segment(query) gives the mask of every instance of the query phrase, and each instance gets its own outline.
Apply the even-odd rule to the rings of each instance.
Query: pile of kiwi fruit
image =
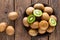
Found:
[[[10,24],[4,21],[2,22],[0,22],[0,33],[3,33],[5,31],[7,35],[11,36],[14,35],[15,29],[14,31],[14,26],[10,25],[8,25]],[[8,15],[8,19],[11,21],[13,21],[17,19],[18,17],[18,13],[16,12],[9,12]]]
[[[29,29],[28,32],[30,36],[37,36],[38,34],[42,34],[42,35],[46,33],[47,32],[48,33],[52,33],[54,31],[57,24],[57,17],[55,16],[53,11],[54,11],[52,7],[48,6],[43,5],[45,4],[39,3],[38,3],[34,4],[34,5],[27,8],[25,12],[26,16],[24,16],[23,21],[24,26],[28,29]]]

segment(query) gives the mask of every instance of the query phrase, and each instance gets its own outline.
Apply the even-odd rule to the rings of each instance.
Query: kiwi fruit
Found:
[[[33,23],[29,26],[33,29],[37,29],[39,25],[38,26],[39,22],[37,21]]]
[[[38,32],[36,30],[30,29],[28,33],[29,33],[30,36],[37,36]]]
[[[48,13],[44,12],[42,15],[41,19],[43,20],[47,20],[48,21],[50,17]]]
[[[57,23],[55,19],[54,18],[50,18],[49,21],[50,26],[56,26]]]
[[[33,13],[34,9],[33,7],[28,7],[26,10],[26,14],[29,15]]]
[[[55,27],[49,26],[49,28],[47,30],[48,33],[52,33],[55,29]]]
[[[6,34],[9,35],[13,35],[14,34],[14,30],[13,26],[8,26],[6,29]]]
[[[40,3],[38,3],[34,5],[34,8],[37,9],[44,10],[44,5]]]
[[[23,18],[23,23],[25,27],[29,27],[28,18],[26,17]]]
[[[37,9],[36,8],[33,12],[34,16],[39,17],[43,16],[42,15],[42,11]]]
[[[38,33],[41,34],[47,33],[46,32],[46,30],[44,30],[38,29]]]
[[[5,22],[1,22],[0,25],[0,32],[6,31],[5,30],[7,26],[7,23]]]
[[[53,13],[53,11],[52,7],[45,7],[44,10],[44,12],[48,12],[46,13],[51,14]]]
[[[28,23],[30,23],[30,24],[34,22],[36,19],[37,18],[33,15],[29,15],[28,18]]]
[[[42,30],[47,30],[47,29],[49,26],[48,22],[45,20],[43,20],[39,22],[39,28]]]
[[[8,14],[8,18],[11,20],[16,20],[18,17],[18,13],[16,12],[11,12]]]

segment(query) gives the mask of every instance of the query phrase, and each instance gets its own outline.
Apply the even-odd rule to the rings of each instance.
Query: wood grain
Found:
[[[32,0],[32,4],[35,3],[43,3],[48,4],[48,0]]]
[[[15,11],[19,13],[19,17],[18,18],[15,22],[15,40],[31,40],[31,38],[28,34],[28,33],[25,29],[23,25],[23,22],[22,22],[24,14],[25,9],[30,5],[31,5],[31,0],[15,0]]]
[[[10,25],[15,25],[13,24],[14,22],[9,20],[7,16],[9,12],[10,12],[14,10],[13,7],[14,7],[13,4],[13,0],[0,0],[0,22],[7,22],[9,26]],[[14,40],[14,35],[12,36],[5,35],[7,34],[4,32],[2,33],[0,33],[0,40]]]
[[[15,30],[15,34],[11,36],[8,36],[5,32],[5,31],[2,33],[0,33],[0,40],[60,40],[60,0],[0,0],[0,22],[7,22],[9,26],[10,25],[14,26]],[[50,33],[52,34],[48,36],[48,35],[41,36],[31,37],[26,30],[23,25],[22,21],[24,16],[24,12],[27,7],[32,4],[37,3],[35,2],[39,3],[37,2],[42,3],[43,3],[51,5],[51,6],[54,10],[55,14],[56,15],[58,19],[57,22],[58,22],[56,28],[56,30],[52,33]],[[9,18],[7,16],[9,12],[12,12],[10,11],[15,11],[19,13],[19,18],[18,16],[17,20],[13,21],[9,20]]]
[[[40,36],[32,37],[32,40],[48,40],[48,35],[43,35],[45,36]],[[32,4],[37,3],[43,3],[48,4],[48,0],[32,0]]]
[[[60,0],[49,0],[49,5],[53,6],[51,7],[54,8],[55,15],[56,15],[58,19],[57,22],[58,22],[56,28],[56,30],[49,36],[49,40],[60,40]]]

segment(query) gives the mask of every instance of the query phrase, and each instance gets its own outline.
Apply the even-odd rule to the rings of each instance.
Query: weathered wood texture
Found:
[[[7,16],[9,12],[14,11],[13,0],[0,0],[0,22],[7,22],[9,26],[10,25],[13,25],[14,27],[14,22],[9,20]],[[14,40],[14,35],[12,36],[5,35],[7,34],[4,32],[2,33],[0,33],[0,40]]]
[[[4,21],[8,23],[8,25],[13,25],[15,29],[15,35],[10,36],[6,35],[6,33],[5,32],[1,33],[0,34],[0,40],[60,40],[60,26],[59,28],[60,24],[60,17],[59,19],[60,15],[60,0],[0,0],[0,22]],[[52,8],[54,8],[55,14],[56,15],[58,19],[58,23],[56,29],[53,33],[50,34],[52,35],[47,36],[49,35],[41,36],[31,37],[27,32],[24,27],[22,21],[24,14],[25,9],[30,5],[35,3],[38,2],[36,3],[40,2],[38,3],[43,3],[51,5]],[[7,16],[9,12],[12,12],[10,11],[15,11],[19,13],[19,18],[18,16],[17,20],[13,21],[9,20]]]
[[[50,35],[49,36],[49,40],[60,40],[60,0],[49,0],[49,5],[53,6],[51,7],[54,8],[55,15],[56,15],[58,19],[57,22],[58,22],[56,28],[56,30]]]
[[[31,38],[28,34],[24,27],[22,22],[24,14],[25,9],[30,5],[31,5],[31,0],[15,0],[15,12],[16,10],[19,14],[19,17],[18,18],[15,22],[15,40],[31,40]]]

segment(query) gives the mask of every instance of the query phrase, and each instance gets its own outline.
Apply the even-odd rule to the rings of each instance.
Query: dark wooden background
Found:
[[[12,36],[5,35],[7,34],[5,32],[1,33],[0,34],[0,40],[60,40],[60,0],[0,0],[0,22],[5,21],[10,25],[13,25],[15,29],[15,34]],[[29,36],[27,32],[23,26],[23,25],[22,21],[25,9],[30,5],[34,3],[36,3],[37,2],[48,4],[52,6],[50,7],[53,7],[55,12],[55,16],[56,15],[58,19],[58,23],[55,31],[50,35],[45,36],[41,36],[33,37]],[[14,21],[10,21],[7,16],[9,12],[11,12],[12,11],[16,11],[20,14],[19,15],[18,19]]]

